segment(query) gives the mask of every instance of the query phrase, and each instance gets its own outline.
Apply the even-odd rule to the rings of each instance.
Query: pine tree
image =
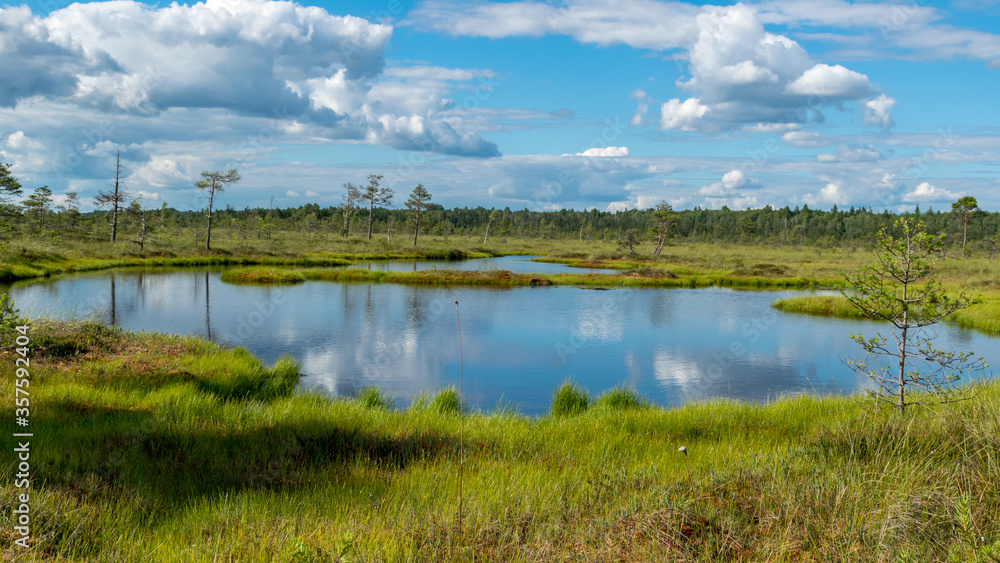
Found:
[[[880,333],[867,339],[857,333],[850,336],[865,350],[865,357],[844,360],[851,368],[872,378],[878,387],[871,392],[878,399],[892,404],[900,411],[913,404],[944,402],[965,398],[951,386],[967,371],[986,368],[982,358],[972,359],[970,353],[957,353],[933,348],[932,338],[920,329],[936,324],[950,313],[970,306],[974,301],[965,291],[954,297],[946,296],[940,284],[934,278],[930,257],[941,250],[943,237],[927,235],[922,224],[900,219],[894,224],[901,234],[898,238],[891,236],[883,226],[876,236],[876,264],[862,268],[845,277],[852,291],[843,291],[844,296],[867,318],[886,321],[891,325],[893,344]],[[870,368],[874,357],[887,357],[893,364],[878,371]],[[925,366],[925,371],[916,368],[919,364]]]
[[[412,220],[414,227],[414,232],[413,245],[416,246],[420,227],[420,214],[430,206],[431,194],[419,183],[411,193],[405,204],[410,211]]]

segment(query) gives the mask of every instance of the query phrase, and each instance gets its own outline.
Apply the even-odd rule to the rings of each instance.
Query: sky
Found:
[[[419,182],[445,207],[620,210],[651,207],[664,200],[676,208],[847,207],[946,209],[960,196],[973,195],[983,209],[1000,211],[1000,2],[990,0],[869,2],[838,0],[773,0],[719,4],[652,0],[484,1],[451,0],[320,2],[213,0],[198,3],[84,2],[33,0],[25,4],[0,4],[0,161],[8,163],[27,192],[47,184],[61,203],[69,192],[78,192],[85,210],[93,209],[93,196],[110,186],[119,153],[126,187],[145,207],[202,208],[206,204],[194,185],[203,171],[237,168],[243,177],[219,201],[234,208],[340,204],[346,182],[364,185],[373,173],[394,190],[396,208]]]

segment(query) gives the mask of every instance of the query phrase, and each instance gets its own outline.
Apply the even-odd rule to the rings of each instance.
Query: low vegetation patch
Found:
[[[784,312],[854,319],[866,319],[859,310],[852,306],[843,296],[803,296],[781,299],[770,304],[774,308]]]
[[[842,296],[803,296],[780,299],[772,303],[772,307],[783,312],[852,319],[866,320],[867,319]],[[946,317],[946,322],[952,322],[965,329],[977,330],[990,335],[1000,335],[1000,299],[992,295],[983,298],[982,302],[965,309],[957,311]]]
[[[680,277],[666,268],[643,266],[641,267],[632,268],[623,272],[623,275],[630,276],[661,278],[677,279]]]
[[[443,415],[460,413],[463,409],[462,400],[457,390],[453,387],[448,387],[437,392],[427,405],[427,410],[433,413]]]
[[[305,276],[299,271],[280,268],[269,267],[263,268],[256,267],[254,268],[239,268],[227,270],[221,274],[221,280],[228,283],[241,284],[293,284],[305,282]]]
[[[963,328],[973,329],[978,330],[991,335],[1000,335],[1000,298],[995,297],[996,293],[993,293],[993,298],[981,302],[966,309],[957,311],[949,316],[949,320],[954,322]]]
[[[774,277],[783,277],[787,276],[789,270],[786,266],[768,263],[758,263],[751,266],[742,266],[734,269],[730,275],[739,276]]]
[[[350,265],[350,261],[340,258],[320,255],[284,257],[250,256],[232,256],[221,252],[214,255],[194,256],[152,256],[105,259],[99,258],[63,258],[50,261],[38,261],[30,262],[10,261],[0,262],[0,282],[11,282],[24,279],[102,270],[114,268],[141,267],[159,268],[164,267],[190,267],[248,265],[278,265],[304,267],[329,267]]]
[[[430,269],[413,272],[388,272],[357,269],[344,269],[342,270],[311,270],[301,271],[304,277],[311,280],[380,282],[427,285],[473,285],[509,287],[552,285],[551,279],[539,274],[517,274],[504,270],[471,271]]]

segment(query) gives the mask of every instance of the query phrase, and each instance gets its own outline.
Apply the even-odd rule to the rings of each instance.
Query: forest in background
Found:
[[[919,210],[903,214],[859,208],[820,210],[804,206],[739,210],[717,210],[699,209],[673,211],[668,231],[670,238],[695,242],[866,247],[881,226],[891,226],[900,216],[922,221],[930,234],[945,234],[949,248],[962,247],[964,217],[951,211]],[[631,231],[640,243],[656,238],[650,231],[658,224],[654,209],[617,211],[577,210],[542,211],[476,208],[446,208],[432,203],[421,218],[421,233],[440,237],[473,236],[488,237],[528,239],[556,239],[618,241]],[[228,206],[214,211],[213,228],[223,232],[215,236],[257,245],[280,234],[296,234],[308,239],[365,238],[367,231],[367,211],[307,204],[296,208],[250,208],[239,210]],[[19,233],[58,236],[68,234],[105,241],[110,234],[111,212],[103,210],[84,213],[69,206],[52,207],[44,210],[30,209],[4,215],[4,236],[11,237]],[[122,210],[118,230],[124,241],[138,238],[144,226],[149,241],[191,235],[194,243],[205,228],[205,211],[178,211],[164,204],[154,211],[133,205]],[[967,250],[995,255],[1000,240],[1000,213],[976,211],[968,216]],[[410,210],[375,207],[372,214],[372,238],[412,234]]]
[[[381,176],[370,175],[368,185],[359,187],[347,182],[340,205],[323,207],[315,203],[289,208],[270,207],[237,209],[218,200],[227,186],[240,181],[239,171],[205,171],[196,186],[206,194],[204,210],[178,211],[163,201],[158,208],[150,208],[147,201],[129,194],[116,175],[113,187],[93,198],[98,211],[80,212],[82,202],[76,193],[68,193],[57,206],[53,192],[45,185],[26,194],[8,166],[0,163],[0,236],[12,238],[20,234],[43,236],[133,242],[143,248],[148,242],[186,246],[181,237],[190,237],[196,244],[211,235],[211,230],[237,244],[236,251],[274,241],[277,233],[321,240],[387,237],[415,233],[436,236],[481,237],[485,245],[491,236],[500,238],[624,242],[629,251],[649,240],[656,244],[656,256],[667,239],[720,243],[798,245],[854,248],[867,245],[881,227],[891,227],[900,217],[922,222],[928,234],[945,235],[946,247],[995,255],[1000,238],[1000,213],[982,211],[973,196],[960,197],[949,210],[917,209],[903,214],[863,207],[823,211],[804,206],[739,210],[698,208],[674,211],[665,201],[653,208],[612,211],[562,209],[555,211],[502,208],[466,207],[447,209],[432,201],[433,195],[419,184],[404,203],[405,209],[393,209],[393,190],[380,184]]]

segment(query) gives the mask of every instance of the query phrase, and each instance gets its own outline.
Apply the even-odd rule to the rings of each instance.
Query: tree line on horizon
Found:
[[[459,207],[448,209],[432,201],[432,195],[419,184],[405,201],[406,209],[392,209],[393,191],[381,184],[381,176],[371,175],[365,187],[346,183],[340,205],[323,207],[315,203],[283,208],[271,206],[237,209],[214,202],[202,210],[183,211],[172,208],[164,200],[158,208],[148,209],[138,198],[128,198],[116,181],[114,190],[99,193],[94,203],[105,208],[81,213],[79,197],[72,193],[61,205],[54,205],[50,189],[40,186],[18,204],[11,200],[22,191],[6,165],[0,164],[0,236],[11,237],[24,233],[57,235],[67,233],[100,240],[121,230],[123,242],[140,245],[160,237],[175,238],[194,229],[197,244],[207,247],[210,229],[215,229],[249,247],[255,241],[271,241],[277,236],[326,237],[353,240],[391,239],[393,233],[409,232],[416,246],[418,233],[441,237],[462,236],[481,237],[484,246],[491,239],[538,239],[616,242],[633,250],[647,245],[655,256],[667,241],[867,247],[875,233],[903,218],[922,222],[928,234],[946,234],[947,248],[960,248],[967,252],[986,252],[992,259],[1000,246],[1000,213],[980,210],[974,197],[964,195],[947,210],[919,209],[908,212],[875,211],[870,207],[815,209],[805,206],[735,210],[727,208],[674,210],[664,202],[654,208],[613,211],[563,209],[556,211],[505,208]]]

